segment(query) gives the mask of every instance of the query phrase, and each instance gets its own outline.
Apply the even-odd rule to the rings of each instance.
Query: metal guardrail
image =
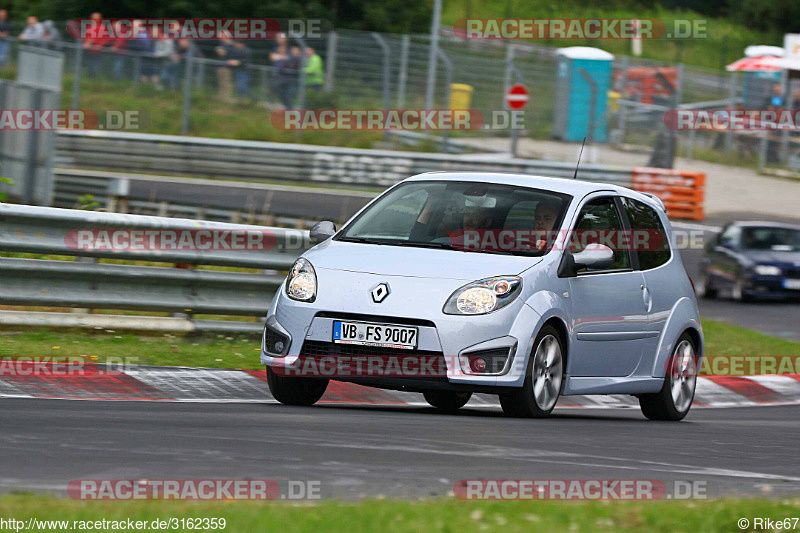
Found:
[[[478,171],[519,173],[559,177],[572,177],[575,163],[511,158],[484,154],[460,155],[348,148],[308,145],[102,131],[59,131],[57,138],[57,149],[61,166],[143,173],[162,173],[174,175],[255,181],[274,181],[374,187],[387,187],[411,175],[434,171]],[[630,184],[631,168],[586,164],[580,168],[580,179],[626,185]]]
[[[277,271],[286,270],[309,245],[307,231],[236,224],[15,205],[0,204],[0,251],[66,256],[264,269],[267,273],[253,273],[100,263],[83,260],[68,261],[0,257],[0,304],[18,306],[46,306],[220,315],[264,316],[272,296],[284,278]],[[74,244],[77,230],[118,232],[164,230],[178,232],[258,232],[267,236],[261,249],[191,250],[134,250],[129,248],[113,250],[81,249]],[[253,323],[219,325],[218,329],[253,331]]]

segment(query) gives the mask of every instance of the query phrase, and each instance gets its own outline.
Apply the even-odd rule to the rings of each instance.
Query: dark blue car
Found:
[[[706,253],[701,266],[701,274],[697,289],[699,295],[713,298],[721,292],[727,292],[736,300],[745,301],[760,297],[769,298],[800,298],[800,226],[787,224],[760,222],[735,222],[726,226],[718,236],[707,245]]]

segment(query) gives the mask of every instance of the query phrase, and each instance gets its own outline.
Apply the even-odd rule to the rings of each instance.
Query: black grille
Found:
[[[785,273],[786,277],[793,278],[800,278],[800,268],[787,268],[789,269],[785,269]]]
[[[268,327],[265,327],[264,341],[264,345],[267,351],[271,353],[282,353],[279,351],[274,349],[274,344],[280,341],[284,343],[284,350],[288,339],[283,335],[282,335]]]
[[[371,355],[380,356],[393,356],[397,357],[410,356],[442,356],[442,352],[431,351],[398,349],[349,344],[340,344],[322,341],[305,341],[301,349],[301,355],[334,355],[357,356],[367,356]]]
[[[509,348],[496,348],[498,349],[481,350],[465,354],[468,358],[479,357],[486,362],[486,367],[484,373],[493,374],[502,372],[509,356]]]
[[[420,350],[409,350],[349,344],[343,344],[321,341],[305,341],[301,349],[300,359],[311,359],[325,356],[332,357],[342,356],[347,357],[363,357],[369,359],[382,359],[382,364],[378,364],[378,368],[385,369],[385,376],[400,377],[439,377],[447,375],[447,365],[445,357],[441,352]],[[381,374],[376,370],[377,374],[360,374],[373,376]],[[366,364],[363,368],[368,368]]]

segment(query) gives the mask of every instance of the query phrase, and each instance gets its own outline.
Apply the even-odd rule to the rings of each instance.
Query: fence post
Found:
[[[184,88],[182,112],[181,130],[181,134],[184,135],[188,133],[190,125],[191,99],[193,74],[194,44],[190,42],[187,52],[184,79]]]
[[[306,78],[305,73],[306,59],[305,55],[306,45],[304,40],[300,37],[296,37],[301,49],[298,77],[297,86],[297,90],[298,92],[296,109],[302,110],[305,109],[305,100]]]
[[[427,82],[425,104],[425,109],[432,109],[434,105],[434,98],[436,79],[437,67],[438,49],[439,31],[442,1],[440,0],[434,0],[434,4],[429,47]]]
[[[382,61],[383,72],[382,75],[382,103],[384,111],[388,110],[390,106],[390,56],[390,51],[389,47],[381,35],[376,32],[372,32],[372,36],[381,48],[383,56]],[[384,130],[384,140],[388,141],[389,135],[388,130]]]
[[[82,43],[79,41],[75,43],[75,59],[73,83],[72,96],[72,109],[79,109],[80,87],[82,72]]]
[[[446,91],[447,97],[445,109],[451,109],[451,104],[450,100],[451,94],[452,77],[453,65],[450,59],[441,49],[437,48],[437,55],[441,58],[446,70]],[[441,150],[444,152],[448,152],[448,130],[443,130]]]
[[[399,73],[399,78],[397,102],[398,109],[403,109],[404,105],[407,77],[408,60],[410,41],[410,36],[407,34],[403,34],[401,42],[401,53]]]
[[[733,109],[735,106],[734,101],[736,97],[736,86],[738,83],[738,77],[736,72],[731,72],[729,83],[729,100],[728,105],[729,109]],[[725,134],[724,154],[729,155],[733,152],[733,133],[734,135],[733,129],[729,127]]]
[[[338,40],[336,32],[332,31],[328,35],[327,57],[325,89],[326,92],[331,92],[333,88],[335,67],[336,67],[336,60]]]

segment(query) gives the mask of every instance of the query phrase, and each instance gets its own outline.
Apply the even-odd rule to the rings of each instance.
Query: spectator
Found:
[[[153,81],[154,77],[157,83],[158,75],[156,60],[153,56],[154,49],[153,42],[149,33],[141,20],[135,20],[132,25],[132,37],[127,42],[127,47],[129,51],[135,54],[140,64],[139,72],[140,80],[144,82]]]
[[[161,35],[155,27],[154,30],[154,56],[160,68],[160,80],[172,89],[173,85],[177,88],[177,80],[171,79],[177,76],[177,64],[172,64],[176,49],[174,40]],[[164,87],[157,82],[156,87],[160,89]]]
[[[281,100],[286,109],[292,109],[294,105],[294,99],[299,75],[301,52],[299,47],[293,45],[289,55],[279,68],[279,88]]]
[[[286,52],[288,48],[288,41],[287,37],[285,33],[279,33],[275,39],[276,44],[270,54],[270,60],[273,64],[277,61],[284,60],[287,58]]]
[[[230,67],[227,60],[233,49],[232,40],[229,34],[223,34],[221,37],[221,45],[216,48],[217,55],[224,63],[217,67],[218,87],[218,95],[220,99],[225,102],[230,103],[234,101],[233,95],[232,74]]]
[[[122,79],[125,74],[127,63],[127,39],[121,36],[125,30],[121,21],[117,21],[114,26],[115,37],[109,47],[113,54],[113,74],[115,79]]]
[[[315,51],[313,47],[309,46],[306,49],[306,56],[307,60],[305,66],[306,84],[307,87],[314,91],[318,91],[321,89],[324,82],[324,68],[322,59]]]
[[[252,95],[249,85],[249,73],[248,68],[252,55],[251,50],[247,47],[243,41],[234,41],[228,51],[227,60],[227,64],[233,68],[233,74],[236,85],[237,92],[237,96],[241,98],[246,96],[252,99]]]
[[[0,67],[4,67],[7,65],[9,56],[10,46],[9,38],[11,33],[11,26],[8,20],[8,13],[6,9],[0,9]]]
[[[27,19],[27,25],[19,37],[20,40],[29,41],[35,43],[41,40],[44,34],[44,28],[36,16],[29,16]]]
[[[61,37],[60,32],[56,29],[52,20],[48,20],[43,23],[43,25],[45,32],[42,39],[44,42],[46,47],[52,50],[61,50]]]
[[[95,77],[99,75],[101,67],[102,55],[104,51],[104,47],[110,43],[111,37],[108,33],[103,25],[103,18],[99,11],[91,14],[91,23],[87,29],[86,34],[83,40],[83,50],[88,53],[85,56],[89,75]]]

